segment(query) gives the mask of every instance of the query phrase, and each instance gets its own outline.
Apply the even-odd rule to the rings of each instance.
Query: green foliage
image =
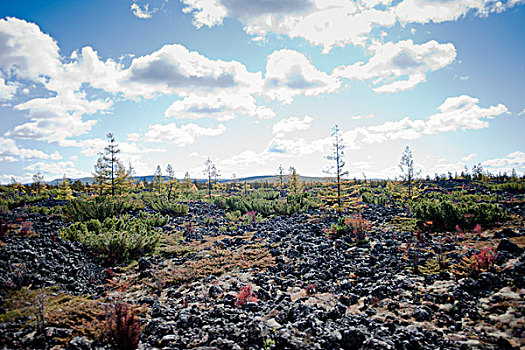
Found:
[[[152,251],[159,242],[161,235],[161,231],[157,228],[154,220],[150,218],[148,219],[133,218],[127,215],[120,218],[106,218],[102,223],[96,219],[92,219],[85,222],[77,222],[64,229],[60,230],[59,235],[64,239],[80,242],[92,250],[96,252],[110,264],[124,262],[132,260]]]
[[[138,199],[130,196],[124,197],[105,197],[99,196],[91,200],[77,199],[70,201],[64,209],[64,211],[71,221],[86,221],[92,219],[97,219],[101,221],[111,217],[118,216],[122,214],[144,209],[144,203]]]
[[[161,196],[157,197],[158,196],[147,195],[149,196],[144,196],[144,202],[152,208],[152,209],[165,215],[176,216],[184,216],[188,214],[189,209],[188,205],[181,203],[177,203],[169,201],[165,197]]]
[[[495,225],[497,223],[505,220],[507,216],[505,212],[499,205],[494,203],[458,202],[454,202],[447,200],[442,201],[430,199],[424,199],[417,202],[413,203],[411,209],[414,216],[423,222],[427,222],[431,221],[434,228],[440,228],[450,230],[454,229],[457,224],[463,228],[472,228],[477,224],[487,227]]]
[[[238,220],[241,216],[242,215],[240,211],[238,210],[234,211],[226,212],[225,215],[226,220],[234,222]]]
[[[220,208],[230,212],[238,211],[242,214],[246,214],[248,212],[256,212],[260,214],[264,217],[275,214],[280,215],[290,215],[297,212],[309,210],[311,208],[317,208],[319,205],[308,197],[306,193],[305,194],[291,195],[288,196],[285,202],[277,200],[268,200],[242,196],[220,197],[214,198],[214,203]]]

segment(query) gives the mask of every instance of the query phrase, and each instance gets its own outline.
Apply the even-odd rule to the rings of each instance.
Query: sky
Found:
[[[106,133],[114,133],[123,163],[132,165],[137,176],[153,174],[158,164],[164,170],[170,163],[180,179],[187,172],[194,178],[202,178],[205,159],[210,158],[224,178],[277,174],[279,165],[296,168],[301,176],[324,176],[331,165],[332,128],[338,124],[345,149],[345,167],[349,178],[395,178],[402,174],[398,166],[403,151],[408,145],[422,176],[461,171],[479,164],[491,172],[525,172],[525,0],[91,0],[1,1],[0,16],[0,183],[27,182],[39,171],[46,180],[92,176],[93,167],[107,143]]]

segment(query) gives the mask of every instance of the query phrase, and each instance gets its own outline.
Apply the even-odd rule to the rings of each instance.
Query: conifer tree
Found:
[[[190,189],[192,188],[192,181],[189,172],[186,172],[183,179],[183,183],[185,188]]]
[[[133,170],[131,166],[127,170],[120,161],[118,157],[120,150],[115,142],[115,138],[112,133],[108,133],[107,136],[109,142],[100,155],[95,166],[94,165],[95,171],[93,174],[94,178],[94,184],[96,184],[102,194],[107,191],[110,191],[111,195],[115,196],[115,190],[120,190],[130,185]]]
[[[163,183],[162,171],[160,165],[157,165],[154,175],[153,183],[153,187],[157,189],[158,193],[160,194],[162,193]]]
[[[332,153],[324,158],[335,162],[336,163],[324,172],[336,175],[337,191],[337,198],[338,206],[340,211],[342,210],[341,195],[341,179],[344,175],[348,174],[348,171],[344,171],[343,169],[345,165],[344,159],[344,151],[345,147],[342,139],[340,130],[337,124],[332,128],[332,136],[333,140],[332,147]]]
[[[297,194],[300,192],[301,186],[298,175],[296,170],[292,165],[289,169],[290,175],[290,186],[289,184],[290,189],[293,194]]]
[[[215,179],[215,183],[217,180],[217,176],[218,178],[219,174],[215,166],[209,157],[208,157],[205,163],[205,167],[204,174],[208,176],[208,184],[207,182],[208,188],[208,194],[211,199],[212,182],[212,179]]]
[[[279,173],[278,172],[279,182],[279,189],[282,190],[284,189],[284,167],[283,169],[282,164],[280,164],[278,169]]]
[[[414,170],[414,163],[411,150],[410,150],[409,146],[406,146],[399,164],[399,167],[403,173],[402,178],[407,182],[409,189],[409,199],[413,198],[412,197],[412,185],[414,178],[420,174],[419,169],[418,171]]]
[[[179,184],[176,178],[175,177],[175,173],[173,168],[171,164],[168,164],[166,168],[166,172],[168,177],[168,200],[170,200],[172,192],[173,187],[177,188]]]

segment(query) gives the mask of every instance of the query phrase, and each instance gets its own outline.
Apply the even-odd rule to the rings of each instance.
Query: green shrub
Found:
[[[62,238],[73,241],[78,241],[97,253],[110,264],[124,262],[135,259],[154,250],[159,241],[161,236],[161,230],[156,228],[152,219],[143,220],[139,218],[132,218],[126,216],[119,218],[106,218],[102,223],[96,219],[92,219],[85,222],[77,222],[64,229],[60,230],[59,234]]]
[[[118,216],[122,214],[144,209],[144,203],[135,197],[119,197],[115,198],[111,197],[104,197],[100,196],[91,200],[79,199],[74,199],[68,203],[64,209],[65,214],[72,221],[86,221],[92,219],[97,219],[101,221],[111,217]]]
[[[278,200],[273,200],[257,199],[249,197],[240,196],[222,197],[218,197],[214,198],[214,203],[220,208],[230,212],[238,211],[242,214],[246,214],[248,212],[256,212],[265,217],[276,214],[277,215],[290,215],[297,212],[309,210],[311,208],[316,208],[320,205],[310,199],[307,194],[302,194],[298,195],[289,195],[285,202]]]
[[[154,210],[160,213],[165,215],[176,216],[184,216],[188,214],[189,210],[188,205],[181,203],[181,204],[169,201],[164,197],[149,196],[145,196],[144,201]]]
[[[426,222],[431,221],[433,227],[452,230],[458,225],[462,228],[472,228],[477,224],[487,227],[492,226],[506,219],[506,213],[498,204],[492,203],[458,202],[457,203],[446,200],[442,201],[434,200],[422,200],[412,204],[412,212],[414,216],[422,222]]]

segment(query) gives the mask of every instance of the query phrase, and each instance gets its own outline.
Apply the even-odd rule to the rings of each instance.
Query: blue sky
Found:
[[[110,131],[114,133],[122,151],[121,160],[134,166],[137,175],[152,174],[158,164],[164,170],[169,162],[181,178],[187,170],[192,177],[201,177],[205,159],[211,157],[224,178],[276,173],[279,165],[295,167],[301,175],[321,175],[330,164],[324,157],[330,153],[330,129],[338,123],[346,146],[346,168],[352,177],[393,178],[401,174],[397,166],[405,145],[411,147],[417,165],[424,175],[459,171],[479,163],[492,172],[516,170],[525,173],[525,54],[523,31],[525,20],[525,1],[461,0],[251,0],[201,0],[5,1],[0,8],[0,143],[0,182],[27,181],[38,171],[48,180],[65,175],[74,178],[89,176]]]

